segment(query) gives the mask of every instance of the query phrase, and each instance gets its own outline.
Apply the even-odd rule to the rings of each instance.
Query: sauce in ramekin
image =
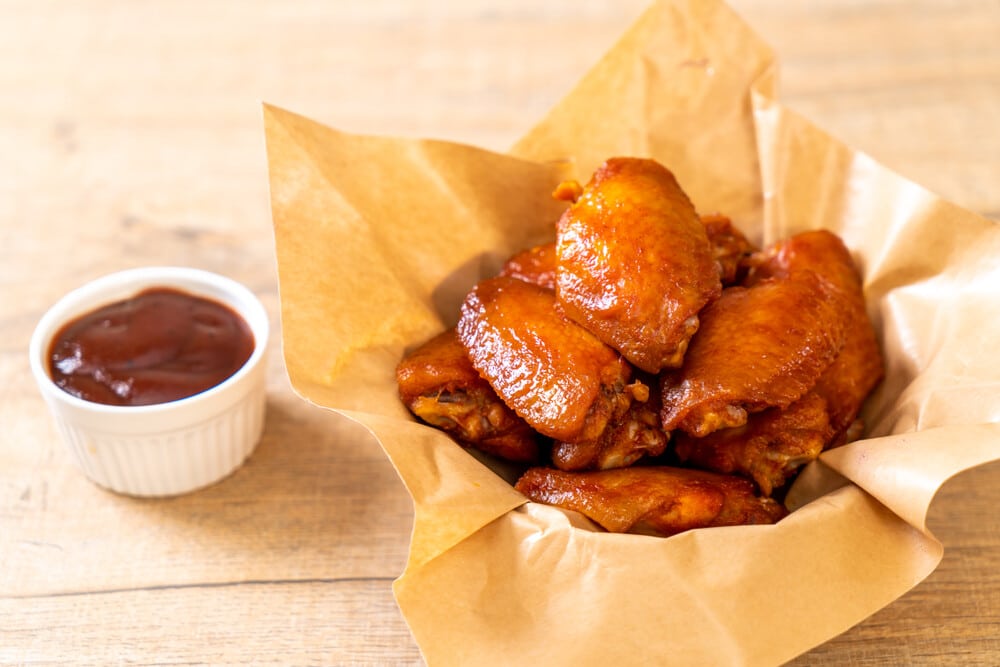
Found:
[[[254,351],[254,337],[247,323],[230,308],[216,301],[171,288],[149,288],[130,298],[101,307],[69,322],[56,333],[49,351],[49,372],[54,383],[68,393],[88,401],[110,405],[137,406],[169,402],[197,394],[221,383],[238,371]]]

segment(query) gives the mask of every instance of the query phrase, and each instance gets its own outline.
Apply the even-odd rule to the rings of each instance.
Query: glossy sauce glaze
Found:
[[[48,355],[50,375],[57,386],[75,396],[96,403],[133,406],[163,403],[194,395],[221,383],[241,368],[254,351],[254,337],[247,323],[234,311],[218,302],[170,288],[150,288],[128,299],[103,306],[68,323],[56,333]]]

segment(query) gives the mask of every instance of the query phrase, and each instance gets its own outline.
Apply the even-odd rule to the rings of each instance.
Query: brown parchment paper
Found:
[[[287,372],[302,397],[364,424],[378,439],[414,500],[415,520],[408,563],[394,587],[395,598],[430,665],[500,664],[593,665],[638,663],[768,665],[785,661],[843,631],[896,598],[927,576],[941,559],[942,545],[926,530],[925,514],[937,488],[959,471],[1000,457],[1000,357],[988,346],[1000,337],[1000,310],[986,307],[1000,292],[1000,227],[948,203],[835,140],[776,102],[773,55],[728,7],[713,0],[663,0],[652,7],[565,99],[505,156],[447,142],[350,135],[269,105],[264,110]],[[583,179],[612,154],[654,157],[670,167],[701,212],[722,211],[762,244],[810,228],[826,227],[842,235],[864,272],[867,301],[887,358],[887,379],[866,404],[867,438],[826,453],[802,473],[787,497],[793,513],[776,525],[708,529],[664,539],[602,533],[581,516],[528,502],[508,484],[516,471],[470,454],[440,432],[415,423],[397,399],[393,370],[406,350],[455,322],[464,293],[514,251],[551,238],[562,205],[549,198],[554,185],[569,175]]]

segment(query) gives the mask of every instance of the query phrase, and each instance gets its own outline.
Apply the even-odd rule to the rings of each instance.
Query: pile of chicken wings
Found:
[[[408,353],[396,368],[400,398],[416,417],[449,433],[460,444],[529,466],[514,487],[532,500],[580,512],[606,530],[667,536],[693,528],[775,522],[787,513],[779,499],[800,468],[824,451],[858,436],[864,427],[857,418],[863,401],[883,376],[883,360],[865,306],[859,272],[841,238],[824,230],[801,233],[760,251],[723,215],[700,216],[670,170],[651,159],[609,158],[584,187],[573,180],[559,185],[553,196],[570,203],[556,225],[556,242],[524,250],[508,260],[498,275],[479,282],[464,300],[458,324]]]

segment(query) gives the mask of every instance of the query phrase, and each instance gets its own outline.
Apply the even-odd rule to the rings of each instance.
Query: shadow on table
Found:
[[[232,475],[218,483],[197,492],[169,499],[122,499],[168,534],[171,545],[183,544],[182,560],[197,562],[200,568],[219,566],[219,578],[241,577],[254,579],[395,576],[402,571],[412,523],[412,502],[377,442],[364,428],[332,412],[315,407],[288,393],[270,397],[264,434],[254,454]]]

